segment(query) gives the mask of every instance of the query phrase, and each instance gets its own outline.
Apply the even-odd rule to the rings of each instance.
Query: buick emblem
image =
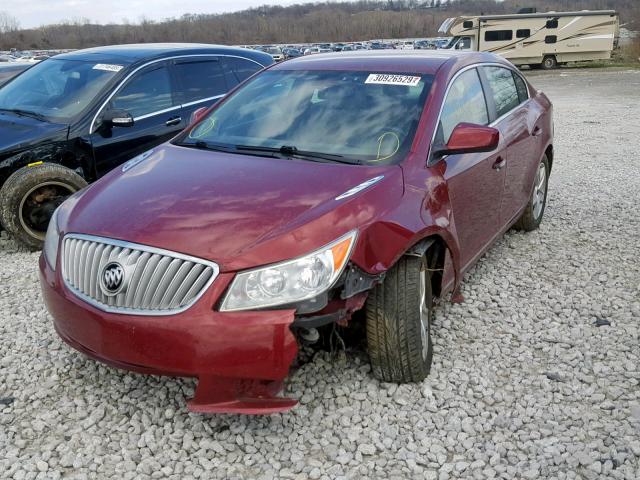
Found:
[[[100,285],[104,294],[108,296],[114,296],[121,292],[125,285],[125,270],[121,264],[117,262],[110,262],[103,268],[100,278]]]

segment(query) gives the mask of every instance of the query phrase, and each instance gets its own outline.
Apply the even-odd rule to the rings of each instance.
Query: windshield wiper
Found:
[[[177,145],[190,148],[195,148],[205,150],[216,151],[228,153],[239,154],[243,154],[234,146],[221,144],[211,143],[200,140],[193,143],[183,142],[177,143]],[[254,156],[259,156],[264,157],[273,158],[277,155],[271,154],[267,155],[258,153],[255,153]]]
[[[280,147],[253,146],[245,145],[236,145],[236,148],[240,151],[270,152],[277,153],[290,157],[298,157],[326,161],[350,164],[360,164],[360,161],[347,159],[343,155],[301,150],[294,146],[290,146],[284,145]]]
[[[42,121],[46,121],[46,117],[43,115],[39,113],[27,110],[21,109],[14,109],[0,108],[1,111],[5,111],[9,112],[14,113],[21,116],[26,116],[30,117],[35,118]]]

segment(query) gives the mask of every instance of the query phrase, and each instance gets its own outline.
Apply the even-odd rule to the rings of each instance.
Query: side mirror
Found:
[[[460,123],[454,129],[446,145],[439,147],[434,147],[433,154],[433,158],[440,158],[447,155],[492,151],[496,149],[499,143],[500,136],[499,131],[495,128],[468,123]]]
[[[110,126],[121,127],[132,127],[134,124],[134,119],[130,113],[124,110],[116,110],[111,110],[105,113],[102,119],[103,124]]]
[[[201,107],[192,112],[189,123],[191,125],[197,122],[204,117],[209,108],[210,107]]]

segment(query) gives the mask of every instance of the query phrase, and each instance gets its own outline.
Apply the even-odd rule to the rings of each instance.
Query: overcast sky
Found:
[[[251,7],[267,4],[276,5],[289,5],[295,3],[302,3],[306,0],[152,0],[5,0],[0,0],[0,11],[4,10],[18,20],[23,28],[36,27],[45,24],[56,23],[64,19],[87,18],[96,23],[120,23],[125,18],[131,21],[138,21],[142,16],[154,20],[161,20],[168,17],[180,16],[185,13],[218,13],[236,11]]]

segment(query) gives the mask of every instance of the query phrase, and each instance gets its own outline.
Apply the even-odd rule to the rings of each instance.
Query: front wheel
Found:
[[[69,196],[87,185],[86,181],[79,175],[70,169],[57,164],[45,164],[28,167],[23,167],[12,174],[3,185],[0,191],[0,220],[7,231],[14,239],[33,250],[42,248],[48,224],[54,210]]]
[[[555,56],[551,55],[549,55],[544,57],[542,62],[541,65],[542,69],[547,70],[555,69],[558,65]]]
[[[387,273],[383,283],[378,285],[370,292],[366,305],[366,323],[368,350],[374,376],[383,381],[401,383],[421,381],[428,375],[432,361],[431,323],[432,311],[432,293],[430,275],[424,258],[407,256],[402,258]]]
[[[515,228],[526,231],[531,231],[537,229],[541,223],[546,205],[547,192],[549,172],[549,163],[546,155],[539,164],[534,179],[534,183],[529,201],[522,215],[515,225]]]

